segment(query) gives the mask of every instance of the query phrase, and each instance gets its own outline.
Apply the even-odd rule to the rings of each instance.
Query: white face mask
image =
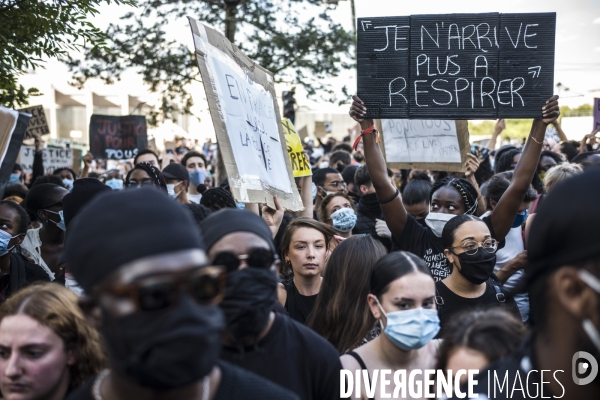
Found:
[[[179,192],[175,193],[175,187],[181,184],[183,182],[180,182],[176,184],[166,184],[167,188],[168,195],[172,198],[177,198],[178,196],[181,192],[181,189]]]
[[[324,161],[319,164],[319,168],[323,169],[324,168],[328,168],[329,164],[329,162],[328,161]]]
[[[433,232],[437,237],[441,237],[444,227],[448,221],[457,216],[453,214],[430,212],[425,219],[426,224]]]

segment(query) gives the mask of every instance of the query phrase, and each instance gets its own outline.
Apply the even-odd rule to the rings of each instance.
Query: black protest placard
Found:
[[[44,110],[43,105],[39,105],[17,110],[25,113],[31,114],[32,116],[29,122],[25,135],[25,139],[34,137],[34,134],[44,135],[50,133]]]
[[[0,166],[0,198],[4,195],[4,191],[6,187],[19,153],[31,117],[21,112],[19,112],[18,118],[14,130],[13,130],[7,147],[5,155]]]
[[[94,157],[104,159],[127,159],[134,158],[140,150],[145,149],[148,145],[146,120],[144,116],[121,116],[91,115],[89,131],[91,151]]]
[[[357,78],[358,94],[367,108],[367,118],[455,119],[532,118],[541,117],[541,108],[553,93],[554,79],[554,54],[556,13],[505,14],[486,13],[480,14],[415,15],[408,17],[358,18],[358,71]]]

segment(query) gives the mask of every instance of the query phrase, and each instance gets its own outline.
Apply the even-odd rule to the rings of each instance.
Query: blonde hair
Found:
[[[62,286],[55,283],[44,283],[29,286],[16,293],[0,305],[0,322],[6,317],[16,315],[27,315],[41,324],[48,327],[63,340],[66,351],[73,351],[76,357],[76,362],[70,367],[70,379],[69,388],[75,388],[99,372],[107,366],[107,360],[102,347],[99,333],[88,324],[78,304],[78,298],[74,293]]]
[[[544,184],[545,192],[547,193],[557,184],[565,180],[583,172],[581,165],[576,164],[562,163],[564,164],[559,164],[553,167],[548,170],[544,179]]]

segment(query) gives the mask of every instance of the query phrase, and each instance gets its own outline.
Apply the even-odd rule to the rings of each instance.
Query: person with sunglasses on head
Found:
[[[22,243],[25,237],[29,223],[29,218],[26,211],[19,205],[12,201],[0,201],[0,302],[7,298],[22,288],[35,281],[50,281],[50,277],[40,266],[30,262],[21,254],[17,250],[18,246]]]
[[[52,281],[61,273],[58,261],[63,251],[66,227],[64,219],[62,199],[70,192],[61,186],[49,183],[34,185],[28,193],[24,201],[28,214],[36,216],[43,225],[39,228],[29,229],[25,238],[20,246],[21,253],[34,263],[40,265],[46,272]]]
[[[496,280],[493,274],[496,263],[496,252],[498,248],[498,241],[492,237],[489,229],[485,223],[478,218],[470,215],[461,215],[452,219],[445,225],[442,235],[443,244],[445,248],[444,252],[449,262],[451,270],[451,275],[445,279],[436,283],[436,300],[440,321],[441,330],[439,335],[443,335],[444,329],[447,323],[452,320],[456,313],[475,308],[503,307],[521,320],[521,316],[514,299],[502,290],[500,282]]]
[[[444,246],[441,238],[444,225],[450,220],[458,215],[476,215],[482,199],[474,186],[467,180],[448,177],[436,182],[430,193],[431,212],[427,216],[425,222],[427,226],[422,226],[406,210],[401,201],[400,192],[388,180],[386,163],[376,139],[379,134],[375,128],[373,119],[364,119],[367,111],[361,99],[354,95],[349,115],[361,124],[361,137],[364,142],[365,160],[387,224],[397,249],[411,252],[424,259],[428,264],[436,281],[440,281],[451,274],[444,252]],[[542,118],[535,119],[532,124],[532,128],[510,185],[490,215],[481,219],[487,225],[492,237],[501,243],[510,230],[537,168],[543,145],[546,127],[559,116],[558,96],[553,96],[541,107]]]
[[[153,186],[167,193],[167,185],[164,177],[159,169],[153,165],[145,162],[140,162],[133,167],[127,174],[125,181],[125,187],[129,189],[145,187],[151,187]]]
[[[272,232],[262,218],[249,211],[227,208],[212,214],[201,223],[211,264],[225,267],[227,274],[225,295],[220,305],[225,315],[226,325],[221,358],[270,380],[295,393],[303,400],[320,399],[326,400],[339,398],[339,372],[341,368],[337,352],[330,343],[283,312],[277,312],[281,307],[277,302],[277,274],[279,263],[272,237]]]
[[[79,302],[88,317],[94,320],[106,344],[111,366],[80,387],[69,396],[68,400],[124,400],[137,399],[206,400],[283,398],[296,399],[294,395],[259,377],[219,360],[220,340],[224,322],[223,314],[217,305],[224,293],[225,275],[223,268],[209,265],[201,233],[188,211],[159,191],[147,188],[102,194],[90,202],[70,224],[66,247],[66,260],[71,272],[87,293]]]

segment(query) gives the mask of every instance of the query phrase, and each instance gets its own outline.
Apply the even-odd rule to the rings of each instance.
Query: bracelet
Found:
[[[377,200],[379,204],[382,205],[389,203],[398,197],[400,193],[399,189],[396,189],[396,193],[390,198],[386,200],[382,201]]]
[[[376,143],[379,143],[379,133],[376,129],[374,124],[368,128],[364,130],[362,130],[360,134],[355,141],[353,145],[353,150],[356,151],[357,147],[361,140],[364,135],[371,134],[375,134],[376,136]]]
[[[530,138],[536,143],[540,145],[543,145],[543,141],[541,142],[537,140],[530,134]]]

